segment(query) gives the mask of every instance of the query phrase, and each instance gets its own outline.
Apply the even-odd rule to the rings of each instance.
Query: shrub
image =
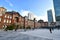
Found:
[[[8,30],[13,30],[14,29],[14,25],[11,25],[7,26],[5,30],[7,31]]]
[[[27,29],[31,29],[31,27],[29,26],[27,27],[25,28]]]
[[[24,26],[20,26],[20,29],[25,29],[25,27]]]
[[[22,26],[20,26],[20,29],[22,29]]]

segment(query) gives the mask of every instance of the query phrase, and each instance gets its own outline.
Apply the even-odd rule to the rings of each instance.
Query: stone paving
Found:
[[[37,29],[37,30],[30,30],[30,31],[20,31],[19,29],[18,31],[0,31],[0,40],[59,40],[60,39],[60,30],[59,31],[57,31],[56,30],[52,32],[52,34],[51,33],[50,34],[49,31],[44,29],[42,31],[41,29]],[[56,32],[55,32],[56,31]]]

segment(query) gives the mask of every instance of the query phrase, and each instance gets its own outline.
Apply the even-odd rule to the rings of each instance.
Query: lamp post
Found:
[[[34,17],[34,29],[35,27],[35,21],[36,19]]]

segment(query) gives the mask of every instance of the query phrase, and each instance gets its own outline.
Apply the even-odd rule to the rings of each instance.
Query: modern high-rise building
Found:
[[[55,15],[56,21],[58,21],[59,23],[60,19],[60,0],[53,0],[54,7]]]
[[[34,17],[33,13],[29,12],[31,13],[28,13],[28,19],[33,20],[34,18]]]
[[[53,19],[52,10],[48,10],[47,12],[48,16],[48,22],[53,22]]]

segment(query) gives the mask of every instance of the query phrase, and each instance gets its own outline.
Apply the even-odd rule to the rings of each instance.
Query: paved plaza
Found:
[[[47,29],[36,29],[34,30],[22,31],[21,30],[13,31],[1,31],[0,29],[0,40],[59,40],[60,38],[60,30],[54,29],[56,30],[51,31],[53,32],[51,34],[50,31]]]

